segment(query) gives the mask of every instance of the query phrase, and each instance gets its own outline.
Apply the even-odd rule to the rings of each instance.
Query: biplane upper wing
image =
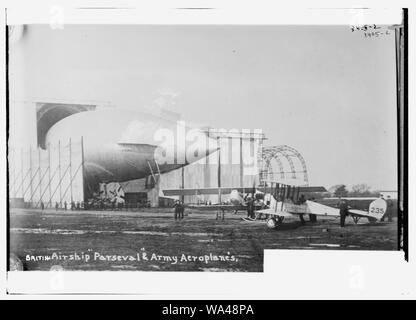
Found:
[[[259,190],[265,190],[267,194],[268,193],[274,193],[271,191],[276,190],[277,186],[279,187],[277,188],[286,187],[294,188],[300,193],[312,193],[327,192],[326,188],[322,186],[300,186],[288,185],[277,180],[273,180],[268,179],[264,180],[262,180],[270,186],[263,187],[265,186],[263,186],[259,187]]]
[[[253,191],[253,187],[223,187],[219,188],[217,187],[213,187],[211,188],[198,188],[176,189],[164,189],[163,192],[165,196],[183,196],[206,195],[216,195],[220,193],[221,191],[221,194],[230,194],[233,190],[237,190],[238,192],[245,193],[249,193]]]
[[[165,196],[183,196],[206,195],[216,195],[220,193],[223,194],[229,194],[233,191],[236,190],[241,193],[252,193],[253,190],[268,193],[272,192],[272,187],[264,187],[260,186],[258,187],[248,186],[246,187],[225,187],[217,188],[219,187],[201,188],[195,188],[173,189],[164,189],[163,192]],[[321,186],[303,186],[297,187],[300,193],[305,192],[326,192],[325,188]]]
[[[317,193],[322,192],[327,192],[327,189],[325,187],[321,186],[306,186],[302,187],[299,187],[299,192],[315,192]]]

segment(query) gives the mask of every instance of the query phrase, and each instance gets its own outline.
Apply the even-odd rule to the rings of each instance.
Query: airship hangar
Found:
[[[297,186],[307,186],[312,179],[307,170],[312,163],[304,148],[296,150],[284,142],[298,146],[290,136],[297,134],[296,129],[276,131],[288,105],[258,93],[269,91],[280,96],[278,83],[262,88],[270,79],[262,74],[271,70],[268,62],[258,70],[256,61],[265,62],[263,52],[275,61],[275,53],[281,50],[280,45],[270,52],[265,30],[255,27],[250,37],[246,29],[198,27],[198,32],[185,26],[75,25],[67,24],[61,29],[53,29],[48,25],[30,25],[9,28],[8,81],[9,85],[8,108],[8,176],[10,252],[22,260],[28,255],[43,256],[55,252],[65,254],[93,251],[101,255],[135,255],[142,250],[164,256],[193,255],[225,255],[228,251],[239,259],[235,263],[187,261],[177,265],[161,262],[114,263],[98,260],[92,263],[45,261],[24,261],[24,270],[48,270],[58,263],[66,270],[235,271],[263,271],[263,249],[370,249],[395,250],[397,242],[397,225],[380,223],[375,229],[350,222],[351,228],[340,229],[338,220],[325,216],[302,227],[299,217],[287,217],[279,232],[272,232],[263,221],[247,221],[243,219],[248,212],[228,212],[224,220],[216,219],[216,209],[201,210],[196,207],[214,207],[218,203],[233,200],[226,192],[218,194],[218,187],[231,189],[238,188],[250,193],[270,180]],[[186,207],[184,220],[176,220],[172,206],[177,198],[188,204],[207,204]],[[240,80],[247,85],[257,81],[262,89],[246,95]],[[266,46],[261,51],[251,45],[261,34]],[[251,63],[252,71],[241,74],[247,62]],[[260,108],[266,105],[277,110],[271,114]],[[212,50],[219,38],[223,40],[219,50]],[[268,116],[271,122],[267,125],[261,120]],[[209,37],[201,37],[199,31],[206,31]],[[269,36],[282,33],[276,28]],[[268,128],[275,131],[261,131],[256,128]],[[246,54],[255,48],[255,56]],[[195,192],[196,188],[213,192]],[[169,190],[182,190],[174,195]],[[239,42],[230,41],[234,36]],[[277,78],[285,78],[274,72]]]
[[[278,179],[283,182],[300,185],[308,185],[308,175],[305,161],[299,152],[288,146],[266,146],[267,138],[264,133],[253,130],[220,130],[207,127],[198,129],[208,142],[199,148],[200,154],[189,161],[182,163],[165,164],[155,159],[155,133],[162,129],[171,128],[175,132],[181,116],[170,111],[153,114],[121,109],[108,103],[40,102],[15,103],[13,110],[25,110],[25,127],[11,126],[9,145],[9,190],[11,207],[50,208],[78,205],[82,206],[93,199],[101,199],[124,207],[157,206],[170,206],[175,199],[180,198],[187,203],[227,201],[227,194],[219,200],[217,194],[190,194],[179,197],[165,195],[163,190],[180,189],[201,189],[234,187],[249,188],[260,185],[263,181]],[[172,142],[178,156],[183,152],[176,141]],[[243,161],[250,156],[255,161],[249,165]],[[26,141],[26,145],[20,145],[14,141]]]
[[[266,133],[256,131],[254,127],[247,130],[211,128],[212,124],[184,125],[185,134],[197,128],[206,141],[195,147],[199,152],[186,161],[177,161],[188,149],[186,143],[178,143],[177,137],[166,145],[175,151],[175,161],[161,161],[154,156],[158,144],[154,137],[167,130],[179,134],[177,129],[182,117],[173,106],[150,107],[146,105],[153,98],[147,92],[156,89],[148,86],[158,74],[151,69],[151,74],[142,73],[147,61],[153,62],[158,48],[132,45],[130,35],[147,42],[149,34],[171,32],[167,29],[128,26],[100,27],[67,26],[63,29],[55,30],[46,25],[10,26],[9,64],[10,68],[8,164],[10,205],[19,207],[46,208],[87,202],[97,198],[132,206],[149,205],[153,207],[169,205],[174,197],[166,196],[163,191],[169,189],[232,187],[252,187],[266,178],[275,178],[288,183],[300,185],[308,184],[306,164],[299,152],[287,146],[268,145]],[[183,200],[188,203],[219,200],[216,195],[184,195]],[[164,63],[177,63],[173,56],[167,55]],[[117,39],[117,47],[108,42],[108,38]],[[156,90],[166,85],[159,81]],[[121,58],[114,59],[114,49]],[[165,79],[170,73],[164,72],[161,79]],[[252,160],[249,165],[242,163],[248,159]],[[224,194],[222,201],[228,200]]]

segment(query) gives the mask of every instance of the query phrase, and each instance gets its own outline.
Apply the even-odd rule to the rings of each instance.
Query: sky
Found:
[[[368,38],[361,32],[352,32],[349,26],[201,26],[65,25],[63,29],[52,29],[47,25],[31,25],[26,27],[21,39],[11,44],[9,53],[10,87],[11,104],[23,101],[98,101],[111,103],[114,107],[141,110],[164,108],[181,114],[184,121],[215,128],[262,129],[267,137],[265,145],[288,145],[297,149],[306,160],[310,184],[329,187],[336,184],[368,184],[375,190],[397,190],[396,99],[394,34]]]

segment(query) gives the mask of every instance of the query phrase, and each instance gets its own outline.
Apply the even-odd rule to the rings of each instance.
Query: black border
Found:
[[[404,50],[403,63],[403,77],[404,75],[403,90],[403,113],[404,117],[403,130],[403,175],[403,220],[403,248],[405,255],[405,260],[409,262],[408,249],[408,8],[403,8],[403,23],[404,39],[403,46],[404,44],[403,52]]]
[[[10,176],[8,156],[9,154],[9,143],[8,145],[9,137],[9,76],[9,27],[7,21],[7,8],[5,8],[5,65],[5,74],[6,86],[5,90],[6,98],[6,151],[6,193],[7,191],[6,200],[6,226],[7,230],[6,235],[6,278],[7,276],[7,272],[10,271],[10,214],[9,201],[10,191],[9,180]]]
[[[398,171],[398,216],[398,251],[403,250],[405,260],[409,262],[408,249],[408,8],[402,8],[402,25],[396,29],[396,37],[395,41],[396,51],[396,91],[397,113],[397,149]],[[401,47],[403,45],[403,51]]]

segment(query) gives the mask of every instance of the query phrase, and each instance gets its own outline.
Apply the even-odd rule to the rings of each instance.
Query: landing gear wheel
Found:
[[[275,229],[276,228],[278,223],[277,222],[275,218],[269,218],[267,221],[267,227],[271,229]]]
[[[355,224],[357,224],[360,219],[361,218],[357,216],[353,216],[352,218]]]
[[[277,217],[279,218],[272,217],[267,220],[267,224],[268,228],[273,229],[275,229],[281,225],[284,219],[284,217]]]

